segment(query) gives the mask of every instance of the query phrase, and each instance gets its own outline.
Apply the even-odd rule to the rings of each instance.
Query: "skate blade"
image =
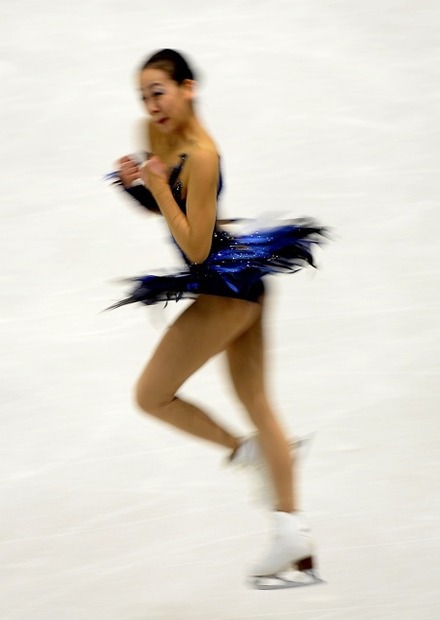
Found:
[[[259,576],[253,577],[252,585],[255,589],[262,590],[275,590],[304,587],[325,583],[325,581],[320,578],[312,571],[293,572],[292,578],[283,575]]]

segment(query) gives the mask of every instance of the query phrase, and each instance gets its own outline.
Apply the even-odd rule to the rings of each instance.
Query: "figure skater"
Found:
[[[139,378],[136,387],[136,402],[144,412],[196,437],[221,445],[228,451],[231,462],[267,469],[275,499],[273,507],[274,535],[267,552],[249,575],[256,587],[266,589],[295,586],[319,581],[313,569],[312,536],[301,512],[295,492],[293,458],[288,442],[271,404],[266,385],[264,318],[266,305],[263,278],[271,273],[294,272],[309,264],[314,266],[312,252],[314,245],[322,241],[326,231],[312,220],[292,220],[246,234],[232,235],[223,228],[217,217],[217,204],[222,185],[220,158],[216,143],[200,122],[195,108],[196,82],[192,69],[182,55],[175,50],[163,49],[153,54],[141,67],[138,74],[140,93],[149,117],[148,129],[150,153],[143,165],[132,156],[121,157],[114,181],[148,210],[163,216],[183,260],[182,271],[169,275],[148,275],[132,279],[135,283],[130,296],[111,307],[137,302],[147,305],[185,298],[193,299],[166,332]],[[212,357],[222,352],[226,354],[230,376],[237,396],[245,408],[257,432],[250,437],[240,438],[212,419],[205,410],[179,397],[181,385]],[[282,573],[289,566],[301,572],[302,582],[283,578]]]

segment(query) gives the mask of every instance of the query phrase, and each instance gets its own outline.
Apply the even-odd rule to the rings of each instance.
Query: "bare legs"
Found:
[[[259,442],[270,471],[278,500],[276,509],[285,512],[292,512],[296,510],[292,469],[292,460],[288,443],[281,427],[268,401],[265,370],[264,347],[262,317],[261,312],[258,318],[249,329],[231,343],[227,348],[227,354],[231,378],[238,397],[246,409],[259,434]]]
[[[139,405],[144,411],[192,435],[224,446],[233,450],[239,446],[239,439],[218,424],[199,408],[177,397],[176,393],[187,379],[211,358],[226,349],[234,388],[259,432],[260,443],[274,481],[278,499],[277,510],[289,512],[295,509],[292,494],[292,476],[291,459],[287,442],[267,399],[264,375],[264,359],[261,315],[262,307],[257,303],[211,296],[201,296],[182,313],[168,330],[140,377],[136,389],[136,398]]]
[[[256,319],[260,311],[259,305],[249,302],[218,297],[201,296],[182,313],[166,333],[140,377],[137,384],[136,397],[139,406],[145,411],[185,432],[232,449],[238,446],[239,440],[213,420],[202,410],[176,396],[178,390],[189,377],[211,358],[226,348],[227,344],[249,328]]]

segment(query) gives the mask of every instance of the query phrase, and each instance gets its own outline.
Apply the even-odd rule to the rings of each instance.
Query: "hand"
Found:
[[[143,164],[140,170],[140,178],[148,189],[154,194],[154,191],[164,186],[163,185],[168,183],[168,170],[166,166],[157,156],[153,156]]]
[[[128,156],[123,156],[118,162],[119,170],[119,174],[122,184],[126,187],[130,187],[133,183],[141,178],[140,173],[140,166],[133,159]]]

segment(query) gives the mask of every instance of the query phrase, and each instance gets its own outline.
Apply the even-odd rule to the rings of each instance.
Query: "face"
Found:
[[[177,131],[185,124],[191,113],[191,102],[193,99],[194,83],[190,80],[186,80],[180,85],[171,79],[166,72],[155,68],[147,68],[140,73],[140,88],[141,94],[149,115],[156,126],[163,134],[171,134]]]

